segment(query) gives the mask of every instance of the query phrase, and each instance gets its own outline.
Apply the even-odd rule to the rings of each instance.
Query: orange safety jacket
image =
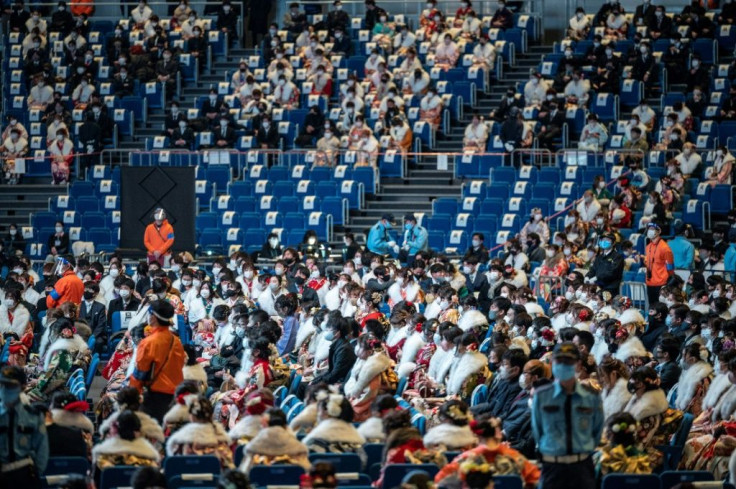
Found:
[[[131,386],[142,392],[144,387],[148,387],[151,391],[166,394],[173,394],[176,388],[183,380],[183,368],[187,359],[180,339],[165,326],[154,327],[151,334],[140,342],[137,349],[135,368],[129,382]]]
[[[46,304],[49,309],[58,307],[67,302],[71,302],[78,306],[80,306],[84,291],[84,284],[72,270],[67,270],[59,280],[55,284],[54,288],[46,298]]]
[[[144,244],[149,253],[153,254],[155,251],[159,251],[162,256],[168,253],[173,245],[174,241],[174,230],[172,225],[166,220],[164,220],[160,228],[157,228],[155,223],[148,224],[144,234]]]

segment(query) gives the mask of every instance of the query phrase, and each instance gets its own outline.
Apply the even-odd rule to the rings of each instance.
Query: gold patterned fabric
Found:
[[[611,473],[649,474],[653,471],[650,465],[650,459],[648,455],[640,452],[634,447],[625,448],[622,444],[614,447],[605,447],[602,449],[598,463],[599,467],[599,474],[604,475]]]

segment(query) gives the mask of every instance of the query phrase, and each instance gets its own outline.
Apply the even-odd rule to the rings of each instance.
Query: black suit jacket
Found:
[[[566,116],[564,110],[558,109],[554,117],[551,116],[551,111],[547,111],[544,116],[540,117],[539,121],[542,126],[546,126],[548,131],[552,128],[556,128],[561,129],[563,125],[566,121]]]
[[[287,290],[291,293],[300,295],[300,303],[309,302],[319,302],[317,292],[313,289],[304,285],[301,291],[299,290],[299,286],[290,280]]]
[[[356,358],[353,347],[345,338],[339,338],[330,345],[328,360],[328,372],[314,378],[312,382],[314,384],[321,382],[329,384],[327,385],[345,382],[349,375]]]
[[[101,142],[102,136],[101,129],[98,124],[93,121],[85,121],[79,129],[79,141],[83,146],[82,151],[87,153],[87,146],[92,146],[93,153],[101,148]]]
[[[663,38],[668,38],[671,36],[673,24],[671,19],[668,16],[664,15],[660,18],[654,17],[650,19],[647,25],[650,32],[659,32]]]
[[[173,148],[181,148],[181,146],[176,146],[175,141],[182,139],[186,141],[186,145],[185,149],[189,149],[194,142],[195,138],[193,130],[187,126],[183,133],[182,133],[179,127],[176,128],[173,133],[170,137],[170,146]]]
[[[115,312],[131,311],[133,312],[137,310],[140,305],[140,301],[131,295],[128,303],[124,304],[122,298],[118,298],[111,301],[108,306],[107,316],[107,320],[110,325],[112,325],[112,317]]]
[[[655,6],[650,3],[646,4],[641,4],[636,7],[634,16],[633,20],[634,26],[645,25],[645,26],[649,25],[650,21],[654,19],[655,15]],[[639,20],[639,19],[641,19],[641,24]]]
[[[676,384],[678,383],[681,371],[680,367],[673,360],[662,365],[659,371],[660,381],[661,381],[660,386],[666,393]]]
[[[120,97],[125,96],[132,95],[134,88],[134,82],[132,77],[128,74],[124,80],[118,75],[113,76],[113,82],[112,88],[115,95]]]
[[[214,132],[214,143],[217,143],[218,141],[225,140],[228,148],[233,148],[237,138],[235,132],[235,130],[229,126],[225,128],[225,134],[223,137],[222,128],[218,127]]]
[[[271,123],[271,124],[267,132],[262,126],[258,130],[256,137],[258,145],[267,144],[269,149],[274,149],[279,147],[279,138],[278,129],[275,123]]]
[[[480,309],[483,313],[489,310],[491,301],[488,297],[488,293],[490,285],[485,274],[477,271],[473,280],[471,281],[471,275],[465,275],[466,279],[466,287],[469,293],[473,294],[478,291],[478,297],[477,297]]]
[[[107,317],[105,305],[94,300],[89,310],[87,302],[83,300],[80,306],[79,318],[85,320],[88,326],[91,328],[92,332],[96,339],[107,337]]]
[[[54,423],[46,427],[49,445],[49,456],[54,457],[82,457],[87,458],[87,446],[83,436],[81,430],[59,425]]]

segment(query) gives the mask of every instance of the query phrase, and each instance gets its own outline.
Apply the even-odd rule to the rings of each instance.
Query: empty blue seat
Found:
[[[444,233],[448,233],[452,227],[452,217],[448,214],[434,214],[426,219],[426,224],[425,226],[427,230],[436,231],[440,231]]]
[[[305,224],[305,215],[300,212],[292,212],[285,215],[283,219],[283,225],[285,229],[300,229],[304,228]]]
[[[433,479],[435,475],[439,472],[439,467],[434,464],[390,464],[385,467],[383,482],[383,488],[388,489],[400,486],[403,479],[410,472],[417,470],[425,472]]]
[[[55,476],[67,476],[71,474],[77,474],[85,477],[90,468],[89,462],[86,458],[80,457],[49,457],[46,469],[43,475],[47,485],[52,486],[57,484],[49,483],[49,478]]]
[[[458,204],[456,199],[452,198],[436,198],[432,203],[432,210],[433,214],[441,214],[454,215],[457,211]]]
[[[603,477],[601,489],[659,489],[662,487],[660,479],[657,475],[651,474],[609,474]],[[666,486],[668,489],[672,486]]]
[[[196,455],[192,456],[169,456],[164,459],[164,473],[168,479],[177,476],[181,476],[199,474],[219,475],[220,471],[220,465],[219,461],[216,457],[208,455]]]
[[[273,465],[269,466],[263,465],[259,465],[252,467],[249,473],[249,479],[252,485],[262,488],[271,485],[276,481],[281,485],[299,485],[300,478],[305,472],[302,467],[293,465]]]

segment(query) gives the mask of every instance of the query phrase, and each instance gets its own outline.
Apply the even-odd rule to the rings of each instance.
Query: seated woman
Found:
[[[120,414],[125,411],[133,411],[137,416],[141,424],[140,432],[148,441],[158,449],[163,446],[165,436],[163,431],[157,420],[140,411],[141,403],[140,395],[136,388],[127,387],[120,390],[117,394],[117,404],[118,410],[114,412],[100,425],[99,430],[100,436],[103,440],[113,435],[114,431],[114,426]]]
[[[728,467],[728,460],[736,444],[736,424],[732,421],[732,417],[736,411],[736,387],[730,379],[736,375],[736,350],[723,351],[718,355],[719,365],[719,371],[713,380],[702,402],[703,411],[694,421],[690,431],[689,438],[683,450],[683,457],[680,467],[689,470],[707,470],[712,471],[715,477],[722,478]]]
[[[219,461],[223,469],[234,467],[232,452],[229,445],[230,441],[221,423],[213,422],[213,406],[205,396],[192,397],[187,399],[190,422],[183,426],[166,440],[166,456],[183,455],[214,455]]]
[[[628,368],[623,362],[607,355],[599,364],[598,369],[598,376],[603,388],[601,395],[603,406],[604,417],[607,419],[612,415],[623,410],[630,399],[632,395],[627,389],[629,374]]]
[[[665,445],[669,443],[670,436],[678,429],[682,419],[682,412],[669,408],[664,392],[660,387],[660,380],[654,368],[644,366],[636,369],[631,375],[628,385],[628,390],[634,394],[623,410],[632,415],[637,422],[637,438],[649,457],[651,467],[658,467],[662,461],[662,454],[656,449],[656,445]]]
[[[358,432],[365,438],[367,443],[383,443],[387,437],[383,427],[384,418],[389,414],[398,408],[398,403],[392,394],[384,394],[375,398],[371,405],[371,416],[358,426]]]
[[[455,67],[460,54],[457,44],[453,42],[452,35],[448,33],[443,37],[443,42],[436,47],[435,54],[435,67],[438,67],[446,71]]]
[[[252,392],[246,397],[245,402],[246,415],[239,420],[228,432],[228,437],[234,442],[241,444],[246,444],[258,435],[259,431],[263,428],[264,413],[274,406],[274,398],[272,392],[268,389],[259,389]]]
[[[51,158],[51,171],[53,178],[53,184],[56,185],[67,183],[70,177],[71,165],[74,157],[73,154],[74,146],[72,142],[68,137],[68,133],[66,129],[61,129],[56,132],[55,140],[50,142],[47,149]]]
[[[475,333],[470,331],[463,334],[462,336],[455,340],[457,360],[450,370],[448,379],[446,385],[446,391],[448,396],[457,396],[463,399],[469,399],[475,387],[488,381],[493,376],[488,368],[488,360],[486,356],[478,351],[479,342]]]
[[[441,120],[441,116],[443,108],[443,102],[441,97],[437,93],[436,88],[430,87],[425,96],[420,100],[420,120],[428,122],[435,131],[438,128]]]
[[[50,405],[50,412],[53,423],[59,426],[76,429],[80,431],[86,443],[88,454],[93,444],[94,425],[90,419],[84,414],[89,408],[89,404],[85,401],[79,401],[76,396],[66,391],[61,391],[54,394]]]
[[[159,467],[160,456],[156,449],[140,434],[141,424],[136,414],[131,411],[124,411],[118,417],[115,424],[115,435],[94,446],[92,450],[92,469],[96,486],[100,487],[101,472],[107,468],[119,466],[144,466]]]
[[[624,412],[619,412],[607,418],[605,437],[607,442],[594,456],[596,463],[596,475],[599,480],[609,474],[615,473],[636,474],[648,474],[652,473],[649,457],[638,449],[637,435],[638,423],[631,414]]]
[[[183,426],[189,423],[189,409],[187,403],[188,397],[195,398],[200,394],[200,389],[198,383],[186,380],[178,385],[174,393],[175,402],[167,412],[163,419],[163,426],[166,437],[170,436]]]
[[[672,389],[669,394],[670,400],[674,400],[673,405],[678,409],[696,416],[700,415],[703,409],[702,402],[711,384],[713,375],[713,367],[701,357],[707,357],[708,351],[698,343],[689,343],[682,349],[681,364],[682,369],[678,383]]]
[[[405,120],[397,116],[392,119],[391,126],[389,132],[390,138],[388,146],[388,149],[399,151],[405,156],[411,150],[413,139],[413,132]]]
[[[290,422],[289,426],[292,431],[296,433],[309,433],[315,427],[318,422],[318,404],[319,402],[317,398],[320,392],[328,393],[328,387],[326,383],[320,382],[308,384],[304,399],[305,406],[301,412]]]
[[[393,464],[435,464],[440,467],[444,466],[447,462],[445,457],[440,450],[426,448],[419,431],[411,424],[411,413],[407,410],[392,410],[384,417],[383,424],[386,439],[381,466],[381,475],[376,484],[380,488],[387,467]]]
[[[468,407],[465,402],[458,400],[450,400],[442,404],[439,410],[439,419],[440,423],[432,428],[423,437],[424,445],[428,448],[434,448],[444,451],[468,450],[475,447],[479,441],[476,436],[471,430],[469,424],[472,417]]]
[[[243,460],[240,465],[239,470],[247,474],[254,465],[298,465],[308,470],[311,465],[308,456],[308,449],[302,442],[298,441],[296,437],[288,428],[285,414],[282,410],[272,407],[265,412],[262,418],[262,428],[255,437],[246,446]]]
[[[42,363],[37,366],[40,375],[28,384],[32,388],[27,395],[33,400],[45,400],[65,385],[72,371],[78,368],[86,369],[90,360],[90,353],[86,342],[77,334],[73,322],[65,316],[56,320],[52,325],[55,341],[49,346]]]
[[[361,422],[369,418],[371,402],[382,392],[393,392],[397,384],[397,378],[392,368],[392,362],[386,353],[381,340],[366,332],[358,338],[356,354],[357,359],[344,386],[345,395],[350,400],[354,413],[354,422]]]
[[[504,436],[501,419],[488,417],[483,417],[473,422],[472,431],[479,437],[480,445],[462,453],[453,459],[452,462],[443,467],[435,477],[435,483],[439,484],[447,478],[458,474],[461,465],[467,461],[481,456],[491,467],[494,472],[500,475],[517,475],[524,481],[525,487],[532,488],[536,486],[540,477],[540,471],[538,467],[530,462],[519,452],[503,442]]]
[[[5,334],[14,333],[21,339],[25,334],[30,332],[32,338],[32,328],[30,312],[26,308],[21,301],[21,292],[17,289],[6,289],[5,294],[5,298],[0,308],[0,335],[4,336]]]
[[[353,409],[348,399],[341,394],[329,393],[321,390],[318,394],[318,423],[315,427],[302,441],[309,448],[310,452],[319,453],[357,453],[364,464],[367,459],[363,446],[366,441],[353,425]]]

